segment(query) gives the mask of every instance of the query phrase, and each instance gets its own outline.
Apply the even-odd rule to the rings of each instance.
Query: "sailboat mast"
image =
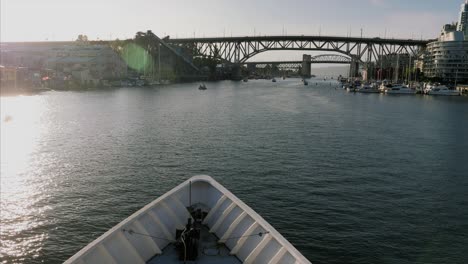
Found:
[[[160,53],[161,49],[160,48],[161,44],[162,43],[158,42],[158,75],[159,83],[161,83],[161,61],[160,59],[161,55],[161,51]]]
[[[395,79],[396,78],[395,82],[398,82],[399,76],[399,54],[397,54],[397,58],[396,69],[396,75]]]
[[[409,64],[408,75],[407,80],[408,78],[408,84],[410,84],[411,80],[411,69],[412,71],[411,63],[412,57],[410,53],[409,60]]]

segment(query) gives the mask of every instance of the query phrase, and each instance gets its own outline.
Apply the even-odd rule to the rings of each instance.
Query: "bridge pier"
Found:
[[[359,62],[354,58],[352,58],[350,66],[349,76],[350,78],[354,78],[359,77]]]
[[[232,65],[232,80],[234,80],[238,81],[242,80],[241,67],[242,66],[238,63],[236,63]]]
[[[247,64],[247,70],[250,72],[255,72],[256,68],[257,68],[257,64],[255,63],[249,63],[251,64]]]
[[[304,54],[303,57],[302,64],[302,68],[301,73],[302,77],[306,78],[310,78],[311,76],[311,55]]]

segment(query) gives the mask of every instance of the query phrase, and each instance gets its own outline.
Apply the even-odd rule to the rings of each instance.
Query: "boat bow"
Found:
[[[193,254],[200,256],[196,261],[202,263],[311,263],[264,219],[238,198],[211,177],[203,175],[192,177],[138,211],[111,229],[70,258],[64,263],[181,263]],[[216,242],[217,254],[213,254],[212,258],[204,251],[208,240]],[[188,252],[189,247],[196,247],[196,250]],[[182,248],[182,253],[177,253],[177,248]],[[228,253],[224,255],[218,253],[222,250]],[[201,237],[200,242],[196,241],[197,236]],[[191,236],[189,230],[194,230]],[[190,235],[194,240],[189,241]],[[204,245],[202,250],[200,245]]]

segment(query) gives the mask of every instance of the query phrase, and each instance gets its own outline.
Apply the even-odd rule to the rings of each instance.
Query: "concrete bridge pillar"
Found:
[[[242,80],[241,68],[241,64],[237,63],[236,63],[232,65],[232,79],[235,80]]]
[[[247,69],[249,72],[250,73],[255,73],[256,71],[257,64],[248,64]]]
[[[359,61],[354,58],[352,58],[351,61],[349,76],[349,77],[354,78],[359,76]]]
[[[302,68],[301,75],[305,78],[310,78],[311,76],[311,55],[304,54],[303,57],[302,64]]]

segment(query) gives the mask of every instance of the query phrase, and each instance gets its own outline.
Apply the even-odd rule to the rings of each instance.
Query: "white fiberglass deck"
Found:
[[[178,257],[174,244],[176,240],[176,229],[183,229],[189,217],[193,219],[187,208],[192,205],[203,208],[207,214],[203,221],[200,244],[198,250],[199,254],[196,263],[311,263],[270,225],[254,211],[217,182],[208,176],[195,176],[175,188],[146,206],[110,230],[69,259],[65,263],[184,263]]]

